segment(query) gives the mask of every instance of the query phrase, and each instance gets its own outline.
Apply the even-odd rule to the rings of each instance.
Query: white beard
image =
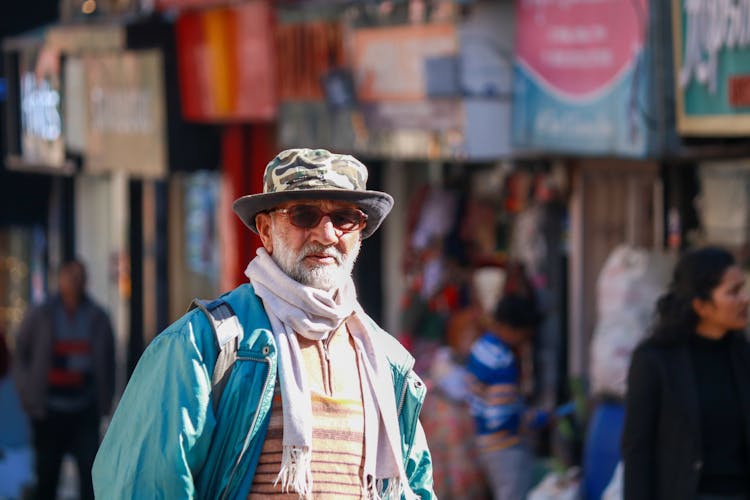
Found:
[[[337,289],[342,286],[351,275],[353,268],[361,247],[361,239],[359,239],[348,254],[344,254],[332,246],[327,247],[319,244],[306,244],[297,255],[293,253],[277,231],[272,231],[273,252],[271,256],[280,268],[289,276],[303,285],[328,291]],[[333,257],[336,261],[336,265],[330,265],[310,266],[303,261],[307,255],[321,253]]]

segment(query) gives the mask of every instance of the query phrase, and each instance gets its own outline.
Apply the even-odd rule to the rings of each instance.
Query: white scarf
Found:
[[[264,248],[259,248],[256,257],[248,264],[245,273],[252,283],[256,294],[262,299],[271,324],[278,351],[278,368],[284,420],[281,468],[277,479],[286,493],[290,487],[305,499],[312,493],[312,407],[310,393],[304,371],[304,365],[296,333],[310,340],[323,340],[344,322],[355,341],[362,384],[365,421],[365,456],[363,486],[368,498],[381,499],[399,498],[403,493],[407,499],[417,498],[411,490],[402,464],[399,428],[392,379],[387,358],[373,345],[370,321],[357,301],[354,285],[350,278],[339,290],[327,291],[302,285],[282,271]],[[383,484],[387,480],[387,489],[383,492]]]

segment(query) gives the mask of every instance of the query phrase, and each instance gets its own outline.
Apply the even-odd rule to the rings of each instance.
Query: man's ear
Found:
[[[272,226],[271,215],[262,211],[261,213],[257,214],[255,218],[256,227],[258,231],[258,234],[264,247],[269,254],[272,254],[273,250],[273,246],[271,234]]]

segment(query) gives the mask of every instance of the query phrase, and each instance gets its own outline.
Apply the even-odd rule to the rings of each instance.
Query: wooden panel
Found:
[[[654,241],[654,226],[663,215],[656,212],[654,190],[659,184],[658,164],[646,162],[610,160],[591,160],[581,164],[578,171],[579,181],[576,186],[579,191],[580,205],[573,214],[581,219],[575,223],[580,229],[575,238],[573,252],[580,252],[571,259],[572,290],[571,317],[571,335],[575,338],[570,347],[581,352],[571,352],[570,370],[572,374],[582,374],[588,371],[588,350],[596,319],[596,283],[602,267],[610,253],[616,246],[625,243],[652,248],[661,246],[662,241]]]
[[[321,81],[325,74],[343,64],[343,46],[341,25],[337,22],[316,21],[318,22],[281,24],[277,27],[275,35],[278,54],[277,66],[279,97],[280,101],[299,100],[322,100],[324,96]]]

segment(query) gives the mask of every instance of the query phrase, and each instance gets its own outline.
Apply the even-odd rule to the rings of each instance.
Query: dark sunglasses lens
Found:
[[[324,214],[318,207],[305,205],[300,205],[289,208],[289,213],[290,221],[296,226],[307,229],[313,228],[317,226]]]
[[[316,206],[306,205],[297,205],[288,209],[288,213],[291,223],[298,227],[306,229],[316,228],[323,216],[328,215],[334,227],[344,231],[353,231],[361,228],[366,220],[366,215],[358,210],[352,209],[341,209],[335,210],[327,214]]]
[[[358,229],[360,225],[365,221],[363,215],[359,210],[344,209],[336,210],[330,213],[330,217],[333,224],[336,228],[346,231],[350,231]]]

